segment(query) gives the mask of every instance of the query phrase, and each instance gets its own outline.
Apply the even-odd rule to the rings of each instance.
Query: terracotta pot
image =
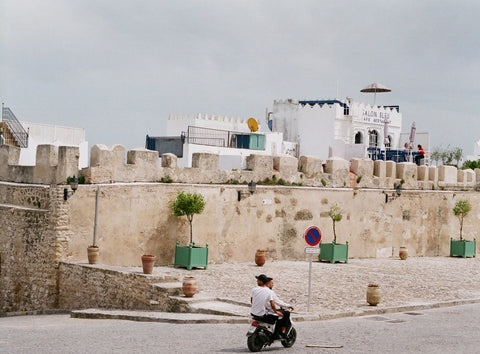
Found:
[[[87,252],[88,260],[89,264],[96,264],[98,263],[99,251],[99,247],[97,246],[91,246],[87,247]]]
[[[183,278],[182,289],[183,292],[186,297],[193,297],[197,291],[197,285],[196,278],[192,276],[188,276]]]
[[[263,266],[265,263],[266,259],[266,255],[265,251],[257,251],[255,255],[255,262],[257,265],[258,266]]]
[[[369,287],[371,286],[367,287],[367,291],[366,298],[367,296],[367,301],[371,306],[375,306],[380,302],[381,296],[380,290],[378,286],[376,287]]]
[[[156,256],[154,255],[143,255],[142,258],[142,265],[144,274],[152,274],[154,265],[156,258]]]
[[[399,252],[399,256],[401,260],[406,260],[408,256],[408,249],[405,247],[400,247]]]

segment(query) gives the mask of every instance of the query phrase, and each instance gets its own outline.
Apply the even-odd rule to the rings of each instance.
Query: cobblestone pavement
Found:
[[[428,257],[409,258],[403,261],[397,258],[379,259],[349,259],[348,264],[340,263],[333,264],[316,261],[312,262],[312,273],[310,311],[321,316],[350,312],[362,312],[371,308],[366,301],[366,291],[368,283],[378,283],[381,290],[382,298],[377,310],[384,308],[428,304],[457,300],[480,300],[480,258]],[[203,296],[212,296],[226,298],[248,303],[250,291],[256,284],[254,276],[263,273],[273,278],[275,285],[274,290],[281,299],[288,302],[292,299],[296,299],[295,312],[307,312],[309,261],[271,261],[267,260],[263,267],[257,267],[255,263],[209,264],[208,270],[196,269],[189,271],[183,268],[163,267],[156,267],[154,272],[159,274],[165,272],[176,275],[180,281],[185,276],[196,276],[199,292]]]

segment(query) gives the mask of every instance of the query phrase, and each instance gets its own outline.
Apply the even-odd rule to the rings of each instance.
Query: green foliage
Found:
[[[328,212],[329,217],[332,219],[333,225],[333,230],[334,236],[333,243],[336,243],[336,233],[335,224],[336,222],[340,222],[342,219],[342,211],[340,207],[339,207],[337,203],[336,203],[331,206],[329,211]]]
[[[327,183],[326,182],[324,179],[321,179],[321,182],[323,186],[326,186]]]
[[[459,161],[462,159],[463,151],[460,147],[452,147],[451,148],[449,144],[446,148],[440,147],[435,147],[430,154],[430,157],[437,165],[440,160],[443,165],[447,165],[458,166]],[[456,160],[456,164],[452,163]]]
[[[477,168],[480,168],[480,160],[473,161],[469,160],[468,160],[463,163],[462,169],[471,169],[473,170]]]
[[[173,179],[169,176],[165,176],[167,177],[161,177],[160,182],[163,183],[172,183],[173,181]]]
[[[203,212],[206,203],[205,203],[203,195],[195,193],[189,193],[185,194],[183,191],[178,193],[176,199],[170,203],[170,207],[173,212],[174,216],[186,216],[190,224],[190,243],[194,242],[193,241],[193,234],[192,227],[193,217],[195,214],[199,214]]]
[[[471,210],[472,207],[468,200],[459,200],[455,205],[453,209],[453,214],[459,218],[460,226],[460,240],[462,240],[462,236],[463,224],[464,219],[468,214]]]
[[[356,183],[360,183],[362,178],[362,176],[358,176],[356,180]]]
[[[81,184],[85,184],[85,176],[82,176],[78,177],[78,183]]]

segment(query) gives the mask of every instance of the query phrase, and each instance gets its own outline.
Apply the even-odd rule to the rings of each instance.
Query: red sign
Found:
[[[314,246],[318,245],[321,239],[321,233],[319,228],[315,226],[310,226],[305,232],[305,239],[306,243],[310,246]]]

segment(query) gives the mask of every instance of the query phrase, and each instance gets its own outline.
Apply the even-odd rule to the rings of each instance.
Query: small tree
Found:
[[[459,200],[455,205],[453,209],[453,211],[454,215],[458,217],[460,222],[460,241],[462,240],[462,236],[463,224],[464,218],[467,216],[471,209],[471,205],[468,200]]]
[[[336,244],[336,233],[335,224],[336,222],[340,222],[342,218],[342,211],[340,207],[335,203],[335,204],[331,206],[330,211],[329,209],[328,214],[332,220],[333,224],[333,235],[334,233],[333,243]]]
[[[203,211],[206,204],[202,195],[194,193],[189,193],[185,194],[183,191],[178,193],[176,199],[171,202],[170,206],[175,216],[181,216],[185,215],[190,225],[190,243],[194,242],[193,241],[193,235],[192,226],[193,218],[194,214],[199,214]]]

